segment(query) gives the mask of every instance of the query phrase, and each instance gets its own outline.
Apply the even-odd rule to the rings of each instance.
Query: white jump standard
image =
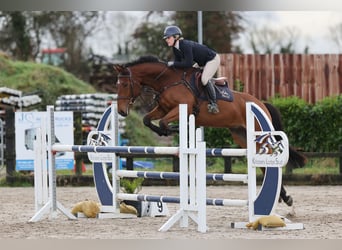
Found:
[[[60,145],[51,143],[48,148],[52,151],[88,152],[88,157],[94,164],[94,182],[102,206],[106,212],[119,213],[117,205],[119,200],[138,200],[142,201],[179,203],[179,210],[158,230],[167,232],[178,220],[181,227],[188,227],[190,217],[197,225],[197,231],[202,232],[207,232],[206,211],[206,205],[233,206],[239,206],[248,207],[248,222],[251,222],[262,216],[274,214],[279,197],[282,178],[282,167],[286,165],[289,156],[287,135],[281,131],[274,131],[272,124],[263,111],[253,103],[247,103],[246,113],[247,125],[247,149],[207,149],[202,137],[202,131],[195,128],[195,116],[187,114],[187,105],[180,104],[179,125],[180,138],[179,147],[164,147],[116,146],[116,124],[117,117],[116,104],[112,104],[105,112],[99,123],[98,130],[91,134],[100,137],[105,134],[110,140],[110,145],[96,144],[89,145],[89,136],[87,145]],[[134,171],[118,170],[116,153],[145,154],[167,154],[179,156],[180,173]],[[119,193],[119,180],[123,177],[137,177],[167,179],[179,179],[180,187],[180,197],[159,196],[142,194],[127,194]],[[207,198],[206,191],[206,180],[240,181],[248,184],[248,200]],[[206,155],[219,156],[247,156],[248,174],[206,174]],[[258,192],[256,186],[256,167],[266,167],[263,183]],[[112,184],[110,184],[105,163],[112,162]],[[246,228],[247,222],[232,223],[233,228]],[[262,131],[255,131],[255,120],[259,123]],[[302,225],[295,225],[287,229],[302,229]],[[257,152],[257,145],[266,145]],[[273,136],[280,136],[281,140],[276,141]],[[267,152],[267,147],[272,147],[272,153]],[[107,130],[110,122],[111,130]]]
[[[57,218],[57,211],[59,210],[70,219],[78,219],[60,203],[56,200],[56,179],[55,156],[52,151],[52,147],[55,143],[55,134],[53,106],[47,106],[47,122],[42,121],[42,128],[37,130],[37,137],[34,143],[35,147],[35,160],[34,164],[35,178],[35,205],[36,213],[28,222],[35,222],[41,220],[44,215],[48,214],[50,218]],[[48,159],[48,165],[46,160],[46,159]],[[47,183],[47,176],[49,177]],[[48,176],[47,173],[47,168],[48,170]]]

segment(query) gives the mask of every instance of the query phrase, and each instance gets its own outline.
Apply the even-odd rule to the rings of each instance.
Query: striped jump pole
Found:
[[[117,171],[116,175],[121,178],[123,177],[138,178],[162,179],[172,179],[179,180],[180,174],[181,173],[173,172],[165,172],[145,171],[141,171],[121,170],[117,170]],[[217,174],[213,173],[215,174],[206,174],[206,180],[223,181],[240,181],[246,183],[248,179],[248,175],[246,174]]]
[[[180,197],[166,196],[147,195],[143,194],[134,194],[120,193],[116,196],[121,200],[125,200],[142,201],[158,202],[171,203],[180,203]],[[233,199],[211,198],[206,198],[206,205],[221,206],[234,206],[239,207],[244,206],[248,206],[248,201],[246,200]],[[188,203],[191,203],[190,199],[188,199]]]

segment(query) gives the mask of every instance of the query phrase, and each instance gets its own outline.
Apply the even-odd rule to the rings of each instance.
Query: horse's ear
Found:
[[[117,65],[113,65],[114,70],[118,72],[118,73],[122,72],[124,68],[123,65],[119,64],[115,64]]]

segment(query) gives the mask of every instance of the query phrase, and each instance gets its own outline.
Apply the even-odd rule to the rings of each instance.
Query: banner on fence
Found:
[[[33,142],[35,138],[37,129],[40,129],[46,119],[47,113],[45,112],[15,112],[16,154],[16,171],[34,171],[34,153]],[[73,135],[73,113],[68,111],[69,112],[55,112],[55,139],[56,143],[69,144],[74,144]],[[74,152],[60,152],[56,154],[56,170],[65,169],[74,169]]]

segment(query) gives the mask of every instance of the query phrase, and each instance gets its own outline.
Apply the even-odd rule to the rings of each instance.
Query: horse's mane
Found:
[[[126,67],[134,66],[135,65],[145,63],[166,63],[164,62],[163,62],[156,57],[154,56],[149,55],[147,56],[142,56],[138,58],[138,59],[131,62],[126,63],[125,66]]]

